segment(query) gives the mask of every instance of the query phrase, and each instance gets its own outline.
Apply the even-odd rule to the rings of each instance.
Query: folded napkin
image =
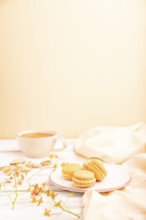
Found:
[[[122,127],[98,127],[91,129],[80,136],[76,145],[75,146],[75,151],[76,153],[88,158],[93,157],[97,157],[101,159],[106,162],[115,163],[121,163],[125,161],[138,153],[140,153],[145,152],[146,146],[146,126],[144,123],[140,123],[132,126]]]
[[[99,193],[95,191],[91,190],[88,191],[84,194],[83,199],[83,218],[84,220],[88,220],[92,218],[92,220],[98,220],[96,219],[105,220],[110,220],[108,219],[117,220],[145,220],[146,218],[146,162],[146,153],[142,153],[135,156],[131,159],[124,163],[124,165],[129,171],[131,175],[131,183],[124,189],[120,190],[116,190],[112,192],[104,193]]]

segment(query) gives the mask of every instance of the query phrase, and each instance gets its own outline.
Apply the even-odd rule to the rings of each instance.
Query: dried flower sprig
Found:
[[[37,164],[30,161],[26,161],[21,159],[22,158],[17,158],[10,163],[6,166],[0,167],[0,172],[2,172],[5,176],[5,177],[4,181],[0,183],[0,191],[4,189],[12,205],[12,209],[14,209],[15,205],[20,194],[19,190],[19,186],[20,186],[27,182],[29,185],[25,192],[30,194],[31,202],[37,204],[35,205],[39,206],[43,203],[46,204],[50,204],[50,201],[51,202],[54,208],[53,210],[48,207],[45,207],[43,214],[48,217],[54,215],[59,214],[63,212],[66,212],[78,218],[78,220],[81,216],[73,212],[66,206],[66,202],[63,201],[58,198],[58,194],[54,191],[49,189],[49,186],[45,183],[37,183],[33,184],[29,182],[32,177],[45,168],[51,168],[53,173],[53,171],[57,168],[57,164],[58,156],[55,154],[50,154],[48,159],[45,160]],[[12,191],[11,194],[7,188],[7,187],[10,183],[13,188],[13,197],[12,195]],[[31,174],[31,171],[35,169],[37,169],[35,173],[34,173],[28,177],[28,174]],[[54,210],[56,208],[61,210],[61,212],[55,213]],[[69,193],[68,198],[72,196],[73,195]]]
[[[12,204],[12,208],[13,210],[16,203],[18,196],[18,185],[22,185],[23,181],[27,175],[27,174],[32,170],[28,168],[27,164],[26,162],[26,165],[24,161],[19,159],[15,159],[8,165],[0,168],[0,172],[1,170],[6,177],[5,180],[1,183],[6,193]],[[12,184],[14,189],[14,196],[12,197],[7,189],[7,184]],[[30,162],[29,163],[30,165]]]
[[[53,203],[54,208],[55,207],[57,207],[62,210],[60,211],[66,212],[75,216],[79,219],[80,217],[79,215],[73,212],[67,208],[64,202],[57,197],[58,195],[57,193],[49,189],[49,187],[44,183],[42,184],[34,184],[30,185],[29,189],[31,192],[31,200],[32,202],[37,204],[37,206],[38,206],[44,202],[45,202],[43,198],[43,193],[45,196],[44,198],[50,199]],[[54,213],[52,211],[52,210],[45,208],[44,212],[44,216],[45,215],[49,216],[54,215]],[[68,198],[72,196],[74,194],[68,194]],[[55,214],[56,215],[56,212]]]

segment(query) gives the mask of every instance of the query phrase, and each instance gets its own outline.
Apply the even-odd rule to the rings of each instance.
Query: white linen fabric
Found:
[[[131,176],[131,180],[129,185],[123,189],[117,190],[111,192],[103,193],[99,193],[94,190],[89,190],[84,194],[83,199],[83,220],[90,220],[88,219],[97,220],[97,219],[104,220],[110,220],[108,219],[117,220],[146,220],[146,154],[146,125],[141,123],[133,126],[118,128],[109,127],[105,127],[95,128],[90,130],[81,136],[78,143],[75,148],[75,150],[77,153],[86,157],[99,157],[107,162],[114,163],[121,163],[129,172]]]
[[[90,191],[90,190],[85,193],[83,197],[83,219],[86,220],[90,220],[92,215],[92,220],[98,220],[96,219],[105,220],[110,220],[108,219],[117,220],[145,220],[146,218],[146,162],[146,153],[142,153],[135,156],[131,159],[124,163],[131,175],[131,181],[129,185],[124,189],[120,190],[116,190],[112,192],[106,193],[99,193],[95,191]]]
[[[88,158],[92,157],[96,157],[100,158],[104,161],[106,162],[117,163],[121,163],[125,161],[135,154],[145,152],[146,146],[146,125],[142,123],[131,126],[123,127],[98,127],[91,129],[85,133],[81,135],[75,147],[75,152],[83,156]]]

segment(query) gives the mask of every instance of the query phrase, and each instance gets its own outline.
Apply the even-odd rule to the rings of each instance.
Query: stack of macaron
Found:
[[[68,180],[71,180],[75,186],[85,188],[83,187],[88,187],[93,186],[96,182],[97,181],[102,181],[105,177],[107,173],[103,163],[102,161],[96,158],[95,158],[85,161],[82,165],[75,163],[71,163],[67,164],[62,167],[62,173],[64,178]]]
[[[78,164],[74,163],[72,163],[64,165],[62,169],[62,173],[65,179],[70,180],[72,180],[74,172],[78,171],[76,170],[81,170],[82,168],[82,166]]]

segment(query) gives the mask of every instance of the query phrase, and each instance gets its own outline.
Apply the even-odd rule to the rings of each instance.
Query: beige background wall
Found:
[[[41,0],[1,0],[0,3],[0,138],[13,138],[18,131],[25,129],[55,129],[61,134],[67,137],[72,137],[77,136],[87,129],[99,125],[127,125],[143,121],[146,122],[146,31],[146,0]]]

